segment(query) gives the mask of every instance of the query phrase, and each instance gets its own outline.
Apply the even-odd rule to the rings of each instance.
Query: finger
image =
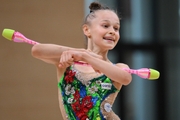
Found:
[[[68,62],[72,62],[73,60],[73,58],[72,53],[68,53],[66,56],[67,63]]]
[[[62,54],[59,62],[61,66],[62,68],[63,66],[63,62],[64,56]]]
[[[63,66],[60,62],[58,66],[61,68],[63,68]]]
[[[64,66],[65,57],[65,53],[64,51],[61,55],[59,63],[59,65],[62,69]]]
[[[68,66],[66,65],[69,58],[69,53],[66,51],[65,51],[62,59],[62,63],[64,66]]]
[[[59,63],[59,67],[61,68],[65,68],[68,67],[73,64],[73,62],[69,63],[71,62],[62,62],[64,63]]]
[[[59,67],[63,68],[68,67],[73,64],[73,60],[71,52],[67,51],[64,51],[61,56],[60,60],[59,64],[60,62]]]

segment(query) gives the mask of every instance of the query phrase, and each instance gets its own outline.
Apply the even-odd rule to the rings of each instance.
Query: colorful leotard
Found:
[[[66,113],[67,119],[70,120],[106,120],[105,116],[103,116],[101,109],[101,104],[109,95],[118,91],[112,83],[112,82],[107,76],[103,75],[93,79],[89,80],[86,84],[82,83],[82,81],[78,80],[76,76],[75,77],[76,71],[72,70],[72,67],[69,67],[66,71],[58,84],[58,86],[62,95],[63,102]],[[103,105],[105,112],[111,112],[111,104],[107,102]]]

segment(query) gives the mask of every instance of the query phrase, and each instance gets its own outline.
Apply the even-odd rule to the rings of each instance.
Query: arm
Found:
[[[109,63],[103,60],[96,58],[85,53],[83,53],[81,57],[82,57],[82,60],[87,62],[88,63],[92,65],[92,67],[99,71],[103,73],[107,76],[114,81],[124,85],[128,85],[131,81],[132,79],[131,74],[123,70],[122,68],[130,68],[125,64],[119,63],[115,65],[111,63]]]
[[[124,85],[128,85],[131,81],[132,79],[131,74],[130,74],[122,69],[123,68],[130,68],[125,64],[119,63],[115,65],[111,63],[109,63],[105,61],[92,57],[88,55],[89,56],[84,57],[86,62],[87,62],[92,65],[92,67],[99,71],[103,73],[107,76],[114,81]]]
[[[62,57],[60,61],[60,62],[62,65],[68,61],[69,60],[73,58],[74,61],[83,61],[89,63],[96,71],[100,71],[101,72],[111,79],[116,82],[124,85],[128,85],[131,81],[132,78],[130,73],[127,72],[122,69],[123,68],[130,68],[125,64],[119,63],[115,65],[109,62],[103,60],[99,58],[94,55],[91,55],[92,52],[90,53],[82,51],[83,52],[73,50],[73,51],[70,50],[68,51],[63,52]]]
[[[32,55],[32,56],[45,62],[57,65],[59,64],[60,57],[63,51],[76,49],[74,48],[68,47],[59,45],[51,44],[37,44],[33,46],[31,51]]]

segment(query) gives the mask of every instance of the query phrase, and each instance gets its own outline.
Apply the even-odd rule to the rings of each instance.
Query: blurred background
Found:
[[[121,22],[121,31],[120,29],[121,38],[117,46],[109,54],[109,58],[114,62],[122,62],[127,64],[134,69],[144,68],[142,67],[152,68],[160,71],[161,75],[158,80],[153,81],[142,79],[137,76],[133,75],[133,81],[127,86],[123,87],[118,96],[113,107],[114,111],[120,116],[122,120],[180,120],[180,73],[179,75],[180,67],[180,55],[179,33],[180,25],[180,4],[179,0],[97,0],[100,2],[110,7],[116,11],[122,19]],[[54,66],[45,63],[39,60],[35,59],[31,56],[31,47],[33,46],[23,43],[13,43],[0,36],[0,120],[55,120],[62,120],[58,104],[56,70]],[[5,28],[13,29],[22,33],[27,37],[42,43],[51,43],[65,45],[73,47],[85,47],[85,42],[81,27],[84,18],[89,12],[88,5],[95,0],[79,0],[78,2],[65,0],[48,0],[44,1],[36,0],[0,0],[0,32]]]

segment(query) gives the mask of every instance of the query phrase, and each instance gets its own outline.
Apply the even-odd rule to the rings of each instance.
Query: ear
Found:
[[[91,37],[89,25],[86,24],[85,23],[82,27],[84,35],[88,37],[88,38]]]

